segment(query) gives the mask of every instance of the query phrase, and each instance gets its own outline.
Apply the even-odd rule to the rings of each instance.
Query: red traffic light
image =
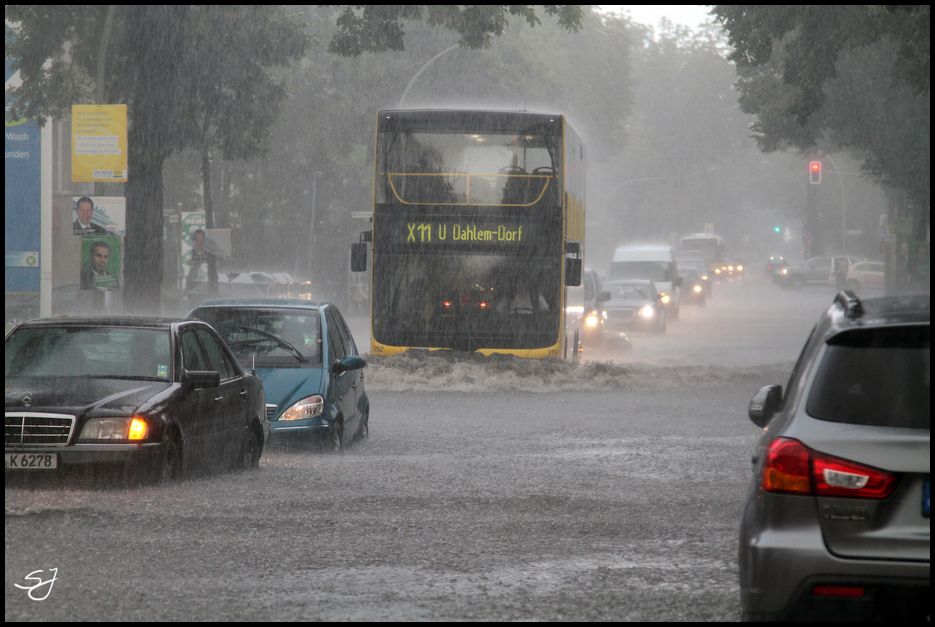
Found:
[[[810,184],[820,184],[821,180],[821,161],[811,161],[809,168],[809,180]]]

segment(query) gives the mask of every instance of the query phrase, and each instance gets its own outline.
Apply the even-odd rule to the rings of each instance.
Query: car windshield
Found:
[[[704,273],[704,262],[700,261],[692,260],[678,260],[679,275],[683,277],[683,271],[694,270],[698,272],[699,274]]]
[[[930,327],[927,325],[849,330],[831,338],[807,401],[806,412],[817,419],[853,424],[930,429]]]
[[[294,367],[315,366],[321,364],[321,329],[318,309],[253,308],[247,307],[204,307],[194,311],[191,316],[206,322],[215,328],[244,367],[248,369],[255,367]]]
[[[652,298],[652,288],[648,285],[616,284],[605,285],[605,289],[611,293],[612,300],[647,300]]]
[[[672,280],[670,266],[670,262],[658,261],[624,261],[620,262],[614,261],[611,267],[611,278],[620,279],[643,279],[660,282]]]
[[[13,331],[5,340],[5,377],[22,376],[64,377],[79,376],[107,378],[172,380],[172,356],[169,330],[102,326],[62,327],[21,328]]]

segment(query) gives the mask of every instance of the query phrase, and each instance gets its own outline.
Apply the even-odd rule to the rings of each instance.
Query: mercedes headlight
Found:
[[[145,439],[148,432],[148,425],[142,418],[135,416],[120,418],[101,418],[91,419],[86,422],[79,436],[79,441],[86,440],[124,440],[136,441]]]
[[[285,421],[311,419],[319,416],[323,414],[324,401],[322,395],[314,395],[302,399],[291,406],[281,415],[280,420]]]

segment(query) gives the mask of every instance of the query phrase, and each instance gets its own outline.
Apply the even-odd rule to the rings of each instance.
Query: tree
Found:
[[[430,59],[457,41],[456,33],[420,20],[406,25],[405,50],[348,57],[328,52],[327,45],[313,47],[302,60],[283,71],[292,95],[271,131],[268,155],[249,162],[226,162],[215,158],[215,173],[224,167],[230,185],[230,225],[236,257],[226,265],[229,270],[257,269],[287,271],[311,282],[320,298],[343,299],[350,245],[366,225],[350,214],[372,209],[374,124],[377,109],[395,107],[410,80]],[[587,145],[592,155],[609,150],[600,146],[605,139],[622,140],[620,120],[630,102],[627,63],[629,45],[615,20],[605,30],[596,14],[588,14],[581,23],[589,38],[549,20],[532,30],[524,20],[511,20],[501,37],[491,39],[488,50],[455,49],[436,61],[420,76],[407,96],[406,107],[470,106],[567,112],[580,132],[584,122],[599,122],[602,126]],[[307,7],[302,14],[313,37],[327,43],[332,38],[343,7]],[[166,196],[189,202],[183,191],[171,185]],[[192,184],[178,177],[179,185]],[[330,282],[336,294],[326,291]],[[614,81],[601,85],[610,76]]]
[[[929,223],[930,185],[930,6],[819,5],[815,6],[716,6],[717,19],[727,28],[733,50],[730,57],[738,66],[741,109],[758,117],[752,128],[764,153],[790,146],[803,150],[844,148],[862,156],[864,172],[873,179],[908,194],[913,213],[913,240],[923,239]]]
[[[364,52],[384,52],[388,50],[404,50],[404,30],[401,21],[420,21],[424,18],[430,26],[442,26],[461,35],[459,43],[462,47],[474,49],[489,48],[492,35],[501,36],[509,23],[507,15],[522,17],[532,28],[541,23],[532,6],[526,5],[400,5],[350,5],[345,8],[337,20],[338,31],[329,45],[329,51],[346,56],[359,56]],[[566,29],[577,31],[581,24],[583,13],[578,5],[543,5],[546,15],[558,17],[559,24]]]
[[[311,43],[300,22],[280,7],[119,6],[108,20],[107,6],[6,6],[7,21],[17,24],[15,42],[6,46],[6,57],[20,73],[23,85],[7,93],[14,99],[7,118],[37,118],[42,125],[46,117],[68,115],[71,104],[91,102],[92,86],[106,94],[104,102],[128,104],[128,158],[125,302],[130,309],[158,312],[162,273],[162,167],[169,154],[190,147],[202,148],[213,143],[234,157],[255,155],[287,92],[269,70],[272,66],[283,65],[302,56]],[[96,76],[103,76],[105,85],[94,85]]]

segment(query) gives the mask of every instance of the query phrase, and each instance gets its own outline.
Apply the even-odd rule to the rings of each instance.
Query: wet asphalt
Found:
[[[781,360],[758,368],[738,367],[686,378],[666,364],[629,388],[585,391],[410,391],[372,380],[370,438],[334,455],[303,446],[268,447],[257,471],[194,477],[173,485],[132,489],[81,485],[5,486],[5,619],[14,620],[736,620],[739,612],[736,548],[742,498],[749,482],[751,452],[759,431],[746,418],[747,401],[762,384],[785,383],[795,353],[817,316],[807,311],[783,343],[770,336]],[[52,578],[31,592],[16,588]],[[831,304],[823,293],[809,298]]]

